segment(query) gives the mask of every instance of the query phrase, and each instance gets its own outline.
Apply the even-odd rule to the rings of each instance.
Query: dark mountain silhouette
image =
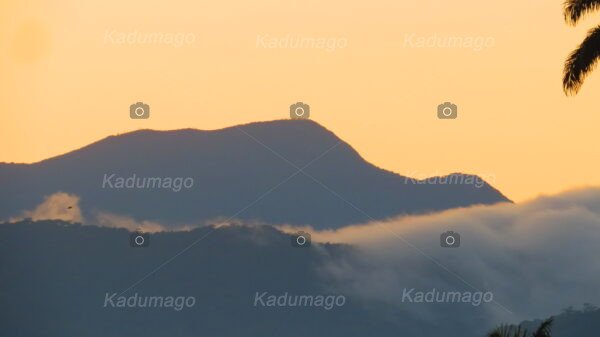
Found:
[[[600,309],[590,304],[584,304],[583,309],[577,310],[572,308],[568,308],[558,315],[555,316],[552,331],[552,337],[563,337],[578,336],[589,337],[598,336],[597,324],[600,320]],[[539,325],[542,321],[541,319],[522,322],[520,325],[530,331],[537,325]]]
[[[202,227],[189,232],[163,232],[152,235],[149,248],[133,248],[129,246],[129,232],[122,229],[76,225],[58,221],[24,222],[0,225],[0,304],[2,308],[0,336],[22,337],[61,336],[126,336],[130,337],[217,336],[333,336],[432,336],[469,337],[482,336],[488,327],[479,326],[479,332],[473,326],[483,324],[485,311],[471,306],[431,306],[437,311],[424,317],[418,314],[418,306],[390,304],[366,299],[342,292],[323,270],[324,265],[346,259],[357,253],[356,249],[347,245],[316,244],[309,248],[292,248],[290,237],[268,226]],[[268,307],[254,306],[256,291],[279,295],[286,293],[297,295],[345,295],[345,304],[330,310],[312,307]],[[178,311],[168,308],[117,308],[105,303],[106,293],[120,293],[135,284],[122,296],[192,296],[196,298],[195,306]],[[203,240],[170,261],[155,273],[151,272],[195,241]]]
[[[442,184],[413,180],[376,167],[366,161],[349,145],[315,122],[304,120],[284,120],[243,125],[214,131],[191,130],[159,131],[143,130],[107,138],[75,151],[33,164],[0,164],[0,219],[7,219],[42,202],[44,197],[59,191],[76,194],[81,197],[81,206],[85,213],[99,210],[172,224],[197,223],[220,217],[263,221],[269,223],[310,224],[318,228],[333,228],[374,219],[381,219],[407,213],[421,213],[477,204],[488,204],[510,201],[498,191],[475,176],[456,174],[443,178],[454,182]],[[104,175],[118,177],[193,177],[194,187],[175,192],[171,189],[118,189],[102,188]],[[296,170],[309,164],[302,173]]]

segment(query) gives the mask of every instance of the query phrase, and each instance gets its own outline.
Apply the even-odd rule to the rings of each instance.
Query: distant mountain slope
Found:
[[[477,204],[488,204],[510,201],[489,184],[419,184],[413,180],[376,167],[363,160],[352,147],[315,122],[303,120],[283,120],[250,124],[213,131],[186,130],[158,131],[143,130],[107,138],[75,151],[34,164],[0,164],[0,219],[5,219],[41,203],[43,197],[59,191],[78,194],[85,212],[99,210],[169,223],[195,223],[220,217],[232,217],[264,221],[270,223],[310,224],[320,228],[334,228],[367,220],[371,217],[381,219],[405,213],[419,213]],[[194,179],[193,187],[176,192],[171,189],[109,189],[104,177],[128,178],[134,174],[138,177],[190,177]],[[456,178],[474,181],[478,176],[454,175],[446,178]],[[296,170],[307,165],[305,174]]]
[[[584,310],[576,310],[569,308],[562,313],[555,316],[552,329],[552,337],[569,337],[573,336],[582,337],[595,337],[599,335],[598,330],[598,322],[600,322],[600,309],[589,304],[584,307]],[[529,331],[532,331],[539,326],[542,320],[535,320],[531,321],[526,321],[520,324]]]
[[[351,257],[354,248],[342,245],[316,245],[310,248],[292,248],[289,237],[269,226],[243,227],[222,227],[207,235],[213,228],[200,228],[190,232],[165,232],[152,235],[149,248],[130,248],[128,231],[121,229],[74,225],[58,221],[26,222],[0,225],[0,305],[3,309],[0,321],[0,336],[23,337],[68,336],[123,336],[134,337],[217,336],[221,337],[256,336],[298,337],[303,336],[357,337],[368,336],[475,337],[480,335],[472,328],[483,321],[486,311],[468,305],[450,308],[439,305],[433,317],[421,317],[412,305],[398,306],[374,300],[367,300],[341,291],[322,269],[325,264]],[[106,302],[106,294],[120,293],[135,284],[124,296],[195,296],[195,305],[178,311],[170,308],[118,308]],[[345,296],[345,304],[328,310],[320,307],[267,307],[255,302],[256,292],[278,295]],[[150,272],[194,242],[201,239],[199,243],[170,261],[154,274]]]

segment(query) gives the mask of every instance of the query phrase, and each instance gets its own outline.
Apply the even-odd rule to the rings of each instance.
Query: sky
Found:
[[[198,1],[112,1],[90,2],[59,0],[53,2],[2,0],[0,8],[0,162],[30,163],[66,153],[108,136],[144,128],[163,130],[190,128],[210,130],[251,122],[287,118],[289,105],[299,100],[311,105],[311,117],[353,146],[365,159],[381,167],[405,175],[420,177],[459,172],[483,175],[510,199],[521,201],[578,187],[600,185],[600,137],[597,132],[600,121],[597,97],[600,86],[600,69],[589,77],[577,97],[566,97],[561,88],[562,65],[567,55],[600,20],[600,12],[586,18],[575,27],[566,25],[562,16],[562,0],[507,1],[492,3],[472,0],[374,1],[325,1],[227,0],[216,2]],[[129,105],[138,101],[151,105],[148,120],[130,120]],[[447,101],[458,105],[458,119],[438,120],[437,105]]]

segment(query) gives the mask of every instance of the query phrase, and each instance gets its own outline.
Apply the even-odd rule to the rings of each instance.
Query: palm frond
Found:
[[[487,337],[510,337],[508,332],[506,331],[511,327],[507,325],[501,325],[492,331],[488,333]]]
[[[507,325],[501,325],[489,333],[488,332],[488,337],[526,337],[527,335],[527,330],[522,328],[521,326]]]
[[[553,318],[551,317],[546,320],[542,322],[538,328],[531,337],[551,337],[551,326],[553,322]]]
[[[570,24],[575,25],[582,17],[590,12],[600,9],[600,0],[567,0],[564,4],[564,13],[565,21]]]
[[[567,95],[574,94],[578,92],[582,85],[586,76],[593,70],[600,56],[600,26],[588,31],[588,34],[584,40],[569,56],[565,62],[563,73],[563,89]]]

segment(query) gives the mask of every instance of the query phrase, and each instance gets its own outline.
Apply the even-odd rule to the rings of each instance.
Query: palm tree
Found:
[[[563,74],[563,89],[567,95],[576,94],[581,87],[585,78],[594,68],[600,56],[600,26],[590,30],[582,43],[570,54],[565,63]],[[565,20],[568,24],[575,25],[585,15],[592,11],[600,9],[600,0],[566,0],[564,7],[564,12]]]
[[[551,326],[553,321],[552,317],[540,323],[540,325],[532,334],[528,335],[527,330],[522,328],[521,326],[508,325],[504,325],[497,328],[488,334],[488,337],[551,337]]]

